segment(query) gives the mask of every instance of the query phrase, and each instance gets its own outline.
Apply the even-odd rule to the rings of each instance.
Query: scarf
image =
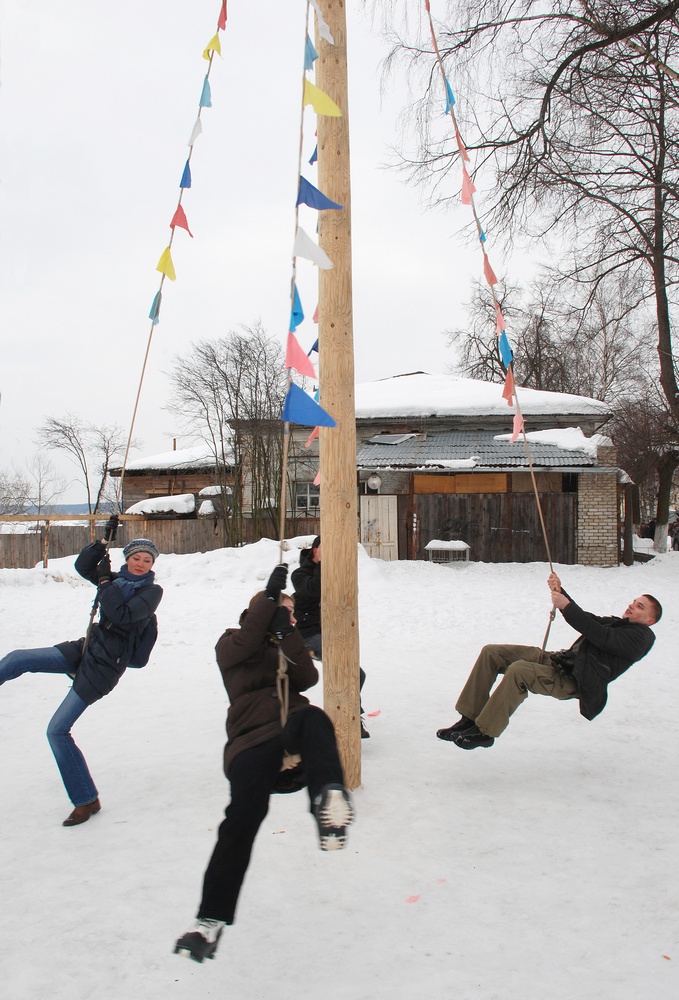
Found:
[[[137,590],[143,587],[154,583],[155,575],[152,570],[141,576],[131,574],[125,563],[112,581],[113,585],[121,589],[126,600],[130,598]]]

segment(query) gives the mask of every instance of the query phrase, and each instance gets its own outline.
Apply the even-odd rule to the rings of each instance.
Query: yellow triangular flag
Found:
[[[168,279],[172,281],[176,280],[176,274],[171,256],[170,247],[168,246],[163,252],[157,266],[156,270],[164,274]]]
[[[303,106],[311,105],[316,113],[322,115],[336,117],[341,117],[342,113],[340,109],[328,95],[305,78],[304,83]]]
[[[202,55],[204,59],[209,60],[210,56],[209,54],[212,50],[221,56],[221,45],[218,32],[208,43]]]

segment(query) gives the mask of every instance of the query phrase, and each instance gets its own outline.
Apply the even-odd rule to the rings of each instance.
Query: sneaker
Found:
[[[439,739],[454,742],[456,734],[467,731],[475,726],[474,720],[462,716],[456,723],[447,728],[437,730],[436,734]]]
[[[486,735],[474,724],[472,727],[455,735],[453,739],[454,743],[460,748],[468,750],[480,747],[490,748],[495,742],[494,738]]]
[[[360,734],[362,739],[370,738],[370,734],[365,725],[363,717],[361,717],[360,722]]]
[[[353,806],[350,793],[340,785],[329,784],[323,787],[320,794],[313,803],[312,811],[318,825],[321,851],[339,850],[345,847],[347,838],[346,828],[353,822],[354,816]]]
[[[192,928],[176,941],[173,954],[180,954],[202,964],[204,958],[214,959],[218,943],[225,925],[224,921],[203,918],[197,920]]]

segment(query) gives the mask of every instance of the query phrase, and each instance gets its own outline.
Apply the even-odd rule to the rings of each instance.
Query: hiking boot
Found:
[[[458,733],[454,736],[453,741],[458,747],[468,750],[480,747],[490,748],[495,742],[494,738],[486,735],[474,724],[472,727]]]
[[[330,784],[323,787],[320,794],[314,801],[312,808],[318,826],[321,850],[326,851],[338,850],[345,847],[347,838],[346,828],[353,822],[354,814],[350,793],[340,785]]]
[[[176,941],[174,953],[188,957],[201,964],[205,958],[213,959],[225,924],[224,921],[213,919],[204,918],[197,920],[192,928]]]
[[[362,739],[370,738],[370,734],[368,730],[367,730],[365,726],[363,717],[361,717],[360,722],[360,735]]]
[[[465,732],[476,726],[473,720],[462,715],[458,722],[447,728],[437,730],[436,735],[441,740],[454,742],[457,734]]]

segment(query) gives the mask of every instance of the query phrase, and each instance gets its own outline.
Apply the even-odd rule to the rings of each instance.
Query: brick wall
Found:
[[[593,565],[605,567],[618,565],[618,504],[617,471],[597,474],[579,474],[578,482],[577,563],[583,565]],[[596,460],[601,465],[615,468],[617,455],[613,447],[599,447]]]

